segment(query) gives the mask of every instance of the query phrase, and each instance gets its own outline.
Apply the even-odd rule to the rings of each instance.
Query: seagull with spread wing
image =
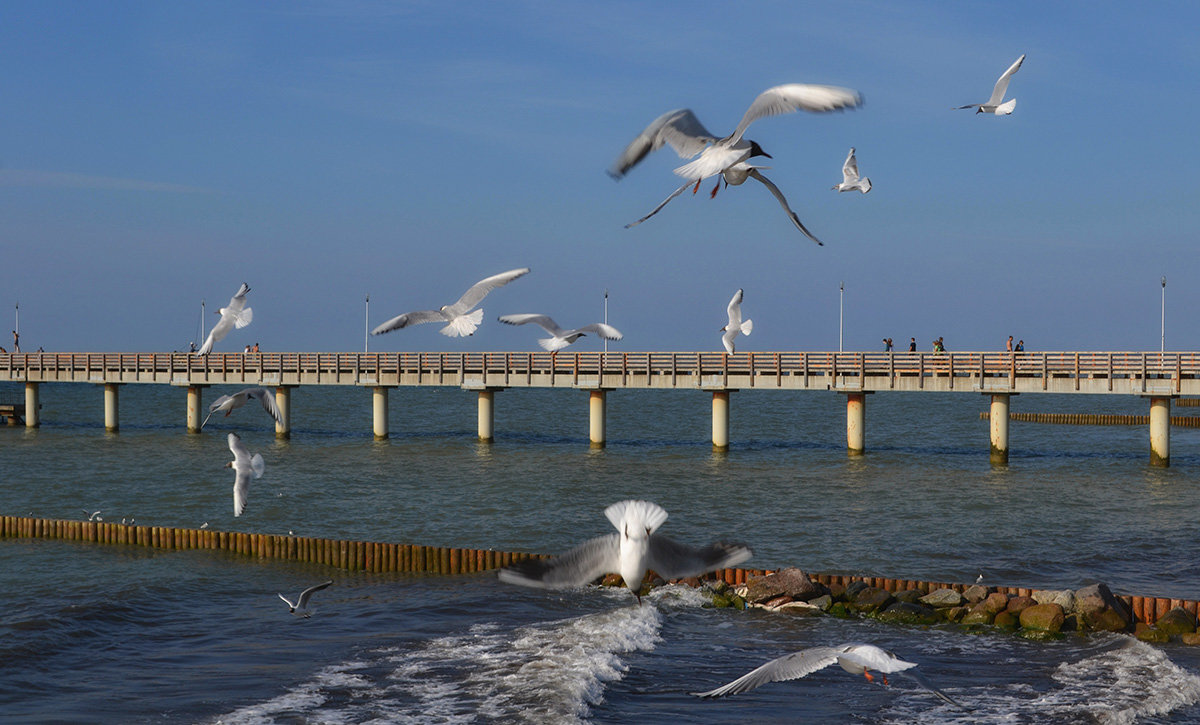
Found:
[[[521,325],[531,323],[536,324],[544,329],[552,337],[539,339],[538,343],[543,349],[553,352],[564,348],[573,343],[580,337],[590,333],[606,340],[621,340],[623,335],[620,331],[610,325],[603,323],[595,323],[572,329],[563,329],[549,316],[541,314],[513,314],[499,317],[500,322],[512,325]]]
[[[456,303],[443,306],[437,310],[418,311],[401,314],[376,327],[371,334],[378,335],[418,324],[434,322],[449,323],[440,330],[441,334],[451,337],[468,336],[473,334],[482,321],[483,309],[472,310],[489,292],[510,282],[530,272],[530,268],[520,268],[501,273],[484,279],[470,287]]]
[[[231,395],[224,395],[216,399],[210,406],[210,411],[202,423],[201,430],[212,415],[219,411],[225,411],[225,417],[229,416],[234,410],[243,406],[251,399],[258,400],[266,412],[278,423],[282,422],[281,413],[271,392],[263,387],[246,388]]]
[[[970,104],[958,107],[954,110],[975,108],[977,113],[985,113],[997,115],[1009,115],[1013,113],[1016,103],[1015,98],[1006,102],[1002,102],[1012,76],[1021,66],[1026,56],[1022,54],[999,78],[996,82],[989,100],[981,104]]]
[[[842,192],[859,190],[863,195],[871,190],[871,182],[869,178],[859,176],[855,148],[851,147],[843,166],[843,181],[839,184],[834,185],[832,189]]]
[[[250,290],[249,285],[243,282],[237,292],[231,299],[227,307],[221,308],[215,313],[222,317],[211,330],[201,347],[195,354],[204,355],[212,351],[214,343],[222,339],[234,328],[240,329],[249,325],[252,320],[252,308],[246,306],[246,295]]]
[[[234,461],[226,463],[225,467],[232,468],[235,473],[235,479],[233,491],[234,517],[239,517],[245,510],[248,494],[249,483],[252,477],[256,479],[261,477],[265,469],[265,465],[261,455],[256,453],[252,456],[237,434],[230,432],[228,436],[228,445],[234,456]]]

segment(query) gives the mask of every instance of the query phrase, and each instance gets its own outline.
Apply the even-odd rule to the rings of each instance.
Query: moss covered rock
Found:
[[[1155,622],[1155,628],[1175,636],[1195,632],[1197,621],[1194,615],[1182,607],[1175,607],[1167,612]]]
[[[890,623],[912,625],[928,625],[937,623],[942,620],[934,609],[918,604],[907,602],[895,602],[876,615],[879,620]]]
[[[1035,604],[1022,610],[1019,616],[1019,621],[1022,628],[1026,630],[1034,630],[1052,632],[1060,632],[1064,621],[1064,612],[1060,605],[1053,603]]]

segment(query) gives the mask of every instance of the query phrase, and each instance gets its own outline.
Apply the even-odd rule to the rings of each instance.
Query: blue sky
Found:
[[[497,315],[543,311],[569,327],[600,321],[608,288],[610,321],[626,334],[611,350],[718,350],[727,301],[740,286],[755,331],[738,350],[836,350],[840,282],[845,281],[845,348],[875,351],[883,338],[945,338],[949,350],[999,349],[1011,333],[1033,350],[1157,350],[1162,275],[1167,275],[1167,349],[1200,348],[1197,144],[1200,4],[1188,3],[849,2],[829,3],[540,3],[185,3],[0,2],[0,295],[7,333],[18,301],[24,349],[138,351],[184,349],[197,334],[201,298],[213,311],[248,281],[255,323],[217,343],[218,352],[258,341],[264,350],[362,350],[366,293],[372,326],[402,312],[451,303],[478,278],[528,265],[533,272],[484,299],[485,324],[472,339],[449,339],[429,324],[370,338],[371,350],[536,350],[537,330],[499,325]],[[774,156],[767,173],[825,247],[806,241],[756,183],[677,199],[647,223],[625,230],[676,187],[677,156],[663,148],[616,183],[603,172],[649,120],[670,109],[689,106],[714,133],[729,133],[757,93],[792,81],[841,85],[861,91],[866,105],[849,113],[785,115],[757,121],[748,134]],[[999,74],[1023,52],[1029,56],[1008,90],[1019,102],[1012,117],[977,116],[951,107],[985,100]],[[867,196],[831,192],[850,145],[875,188]],[[585,337],[574,349],[597,350],[600,342]]]

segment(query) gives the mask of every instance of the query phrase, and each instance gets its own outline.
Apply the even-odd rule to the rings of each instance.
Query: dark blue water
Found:
[[[548,552],[606,533],[604,506],[629,496],[657,501],[672,514],[662,531],[688,543],[734,537],[754,546],[752,565],[941,580],[1062,588],[1103,580],[1119,592],[1200,599],[1193,514],[1200,503],[1200,430],[1174,429],[1171,469],[1149,468],[1146,428],[1012,425],[1010,466],[998,470],[987,462],[986,398],[975,395],[879,394],[868,398],[866,457],[846,457],[844,398],[832,393],[734,393],[731,452],[711,452],[709,395],[693,391],[609,393],[609,447],[589,451],[585,392],[509,390],[496,395],[496,444],[475,442],[475,395],[453,389],[392,392],[390,441],[373,441],[368,390],[300,388],[293,392],[293,437],[278,443],[263,411],[249,407],[210,423],[204,435],[185,435],[183,389],[128,385],[121,389],[121,433],[104,433],[102,390],[91,385],[42,385],[43,427],[35,431],[0,428],[0,513],[84,519],[84,509],[145,524]],[[630,721],[751,722],[1189,722],[1200,718],[1200,653],[1180,645],[1153,647],[1111,634],[1034,643],[1010,635],[709,609],[693,591],[664,591],[639,609],[626,591],[533,592],[501,584],[490,575],[450,578],[369,575],[206,552],[155,552],[128,547],[13,540],[0,542],[0,583],[8,599],[0,631],[0,713],[15,722],[625,722]],[[928,679],[976,710],[960,713],[900,679],[886,689],[834,668],[721,701],[700,701],[687,692],[710,689],[791,650],[853,641],[873,641],[919,664]],[[246,515],[233,518],[226,434],[233,429],[267,461],[266,476],[252,484]],[[1030,395],[1014,399],[1013,410],[1146,413],[1139,399]],[[312,619],[291,618],[275,593],[291,594],[330,577],[336,585],[315,595]]]

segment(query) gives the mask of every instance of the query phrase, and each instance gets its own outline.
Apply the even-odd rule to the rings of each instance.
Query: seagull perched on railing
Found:
[[[484,279],[469,288],[458,301],[451,305],[442,306],[439,310],[416,311],[399,315],[378,326],[372,332],[373,336],[418,324],[433,322],[444,322],[449,323],[440,330],[441,334],[451,337],[472,335],[482,321],[483,309],[471,310],[492,290],[508,283],[530,272],[530,268],[520,268],[501,273]]]
[[[618,573],[641,602],[639,590],[648,569],[667,579],[695,576],[741,563],[751,557],[752,550],[743,544],[718,542],[702,548],[695,548],[681,544],[654,533],[668,517],[667,511],[648,501],[628,500],[609,505],[604,514],[620,533],[592,539],[558,557],[547,559],[526,559],[499,572],[499,578],[505,582],[534,587],[554,589],[586,585],[606,573]]]
[[[259,401],[266,412],[272,416],[276,423],[282,423],[281,413],[270,391],[261,387],[245,389],[231,395],[224,395],[215,400],[210,406],[210,411],[202,423],[201,430],[213,413],[224,410],[226,418],[236,409],[245,405],[249,399],[254,399]]]
[[[729,683],[713,690],[691,694],[701,697],[712,698],[747,692],[767,683],[801,678],[836,663],[851,674],[862,674],[869,683],[874,681],[871,670],[881,674],[884,685],[888,685],[887,674],[901,672],[917,666],[917,663],[904,661],[893,653],[876,646],[867,644],[849,644],[836,647],[816,647],[799,651],[773,660]],[[914,672],[908,674],[923,687],[944,701],[962,709],[967,709],[929,684]]]
[[[988,101],[982,104],[970,104],[958,107],[954,110],[975,108],[978,113],[987,113],[997,115],[1010,115],[1015,108],[1016,102],[1015,98],[1003,103],[1002,101],[1012,76],[1021,66],[1026,56],[1022,54],[999,78],[995,84],[992,94]]]
[[[805,84],[784,84],[767,89],[755,99],[732,134],[720,139],[707,130],[690,109],[676,109],[657,118],[623,151],[608,173],[618,180],[651,152],[668,143],[683,158],[698,157],[674,171],[687,181],[646,216],[626,226],[631,227],[651,217],[687,188],[693,185],[693,194],[705,178],[720,175],[727,185],[740,185],[748,178],[754,178],[763,184],[776,198],[796,227],[804,234],[818,244],[823,244],[805,228],[778,188],[758,170],[765,167],[749,165],[748,161],[755,156],[771,157],[754,141],[742,138],[751,122],[763,117],[802,110],[813,112],[823,112],[856,107],[862,103],[861,95],[854,90],[832,86]],[[720,185],[720,179],[709,195],[715,196]]]
[[[243,282],[238,291],[231,299],[227,307],[219,309],[216,314],[220,315],[221,319],[210,331],[202,346],[195,354],[204,355],[212,351],[214,343],[224,338],[230,330],[235,327],[239,329],[244,328],[252,322],[252,308],[246,306],[246,295],[250,290],[249,286]]]
[[[860,178],[855,153],[855,148],[851,147],[843,166],[843,181],[839,184],[834,185],[831,189],[843,192],[858,190],[864,195],[871,190],[871,183],[869,178],[865,177]]]
[[[605,340],[620,340],[624,337],[620,331],[610,325],[603,323],[596,323],[569,330],[564,330],[549,316],[541,314],[514,314],[498,317],[500,322],[512,325],[521,325],[529,323],[537,324],[545,330],[552,337],[539,339],[538,343],[543,349],[553,352],[564,348],[573,343],[580,337],[590,333],[594,334]]]

